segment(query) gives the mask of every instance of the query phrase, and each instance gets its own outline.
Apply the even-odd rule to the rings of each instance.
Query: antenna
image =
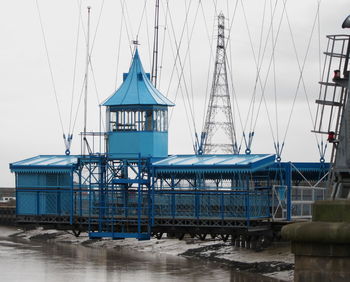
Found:
[[[85,77],[84,82],[85,80],[84,93],[85,91],[84,100],[84,124],[83,139],[84,141],[86,140],[87,126],[87,104],[88,84],[88,78],[89,68],[90,56],[89,52],[90,30],[90,13],[91,7],[89,6],[87,7],[88,13],[87,32],[86,52],[86,62]],[[87,142],[83,142],[83,155],[85,155],[86,149],[86,143]]]
[[[157,88],[157,80],[158,60],[158,45],[159,25],[159,0],[156,0],[155,7],[155,16],[154,33],[153,52],[152,64],[151,81],[156,88]]]

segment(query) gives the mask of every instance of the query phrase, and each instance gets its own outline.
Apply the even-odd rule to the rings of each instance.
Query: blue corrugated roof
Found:
[[[248,172],[252,172],[275,163],[275,155],[271,154],[252,154],[250,155],[177,155],[171,156],[165,159],[153,162],[152,165],[159,172],[187,172],[191,173],[196,171],[209,172]]]
[[[129,70],[127,77],[118,90],[103,103],[104,106],[136,105],[153,105],[174,106],[174,104],[159,92],[152,84],[144,71],[137,49],[136,50],[132,64]]]
[[[16,172],[43,172],[47,173],[54,172],[70,171],[73,167],[77,165],[78,160],[78,156],[66,155],[40,155],[35,157],[34,157],[23,160],[10,164],[11,171]]]

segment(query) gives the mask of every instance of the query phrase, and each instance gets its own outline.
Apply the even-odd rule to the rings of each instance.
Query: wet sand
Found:
[[[101,240],[89,240],[86,233],[77,238],[72,234],[66,232],[54,230],[44,230],[41,228],[24,232],[20,230],[13,238],[25,240],[32,242],[45,242],[56,243],[72,246],[78,246],[103,252],[122,253],[136,253],[136,257],[145,257],[152,260],[149,256],[164,256],[168,259],[184,259],[186,266],[188,262],[207,265],[211,273],[219,269],[221,273],[226,271],[234,273],[229,275],[243,280],[236,281],[293,281],[294,256],[290,253],[288,244],[284,243],[276,243],[263,251],[257,252],[253,250],[242,248],[232,246],[230,243],[223,243],[222,241],[209,239],[205,241],[201,241],[197,239],[186,238],[183,240],[165,238],[160,240],[154,239],[147,241],[138,241],[134,239],[116,240],[105,239]],[[229,276],[219,278],[219,281],[230,281]]]

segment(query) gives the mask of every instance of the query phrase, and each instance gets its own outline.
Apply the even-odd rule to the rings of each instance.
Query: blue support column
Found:
[[[152,226],[153,226],[152,209],[152,196],[151,192],[152,188],[152,182],[154,182],[150,179],[153,178],[153,171],[151,175],[151,173],[149,165],[148,161],[147,163],[148,179],[147,191],[148,211],[148,234],[151,234]]]
[[[79,213],[80,218],[82,215],[82,209],[83,211],[82,202],[82,185],[81,180],[82,176],[81,174],[82,168],[79,168],[78,174],[79,180],[79,208],[80,206]]]
[[[151,180],[151,191],[152,195],[151,193],[152,198],[151,203],[151,217],[152,227],[154,224],[154,212],[155,196],[155,187],[154,183],[155,175],[155,171],[153,167],[152,171]]]
[[[225,193],[221,192],[220,197],[220,207],[221,219],[224,220],[224,208],[225,210],[224,201],[224,194]]]
[[[142,202],[141,201],[142,197],[141,186],[141,173],[140,156],[139,154],[138,165],[137,177],[138,181],[138,195],[137,212],[137,220],[138,224],[137,228],[139,235],[141,232],[141,206]]]
[[[16,216],[18,213],[18,198],[19,200],[18,195],[18,176],[16,172],[15,174],[15,184],[16,190],[15,188],[16,203]]]
[[[292,207],[291,200],[291,195],[292,177],[292,169],[291,162],[287,162],[289,163],[285,163],[285,184],[287,187],[287,220],[290,221],[291,219],[291,211]]]
[[[247,228],[250,224],[250,201],[249,196],[250,198],[249,191],[249,175],[247,175],[246,178],[246,194],[245,198],[246,206],[246,218]]]
[[[175,176],[171,175],[171,191],[172,189],[171,198],[171,213],[173,220],[175,217],[176,210],[175,205],[175,196],[174,185],[175,187],[174,177]]]
[[[39,215],[40,213],[40,191],[37,191],[36,194],[37,199],[36,206],[36,214]]]
[[[70,182],[71,197],[70,201],[71,199],[70,212],[70,223],[72,226],[73,222],[74,206],[74,193],[73,188],[74,184],[73,177],[73,168],[70,173],[70,178],[71,176]]]
[[[92,206],[93,201],[92,200],[92,194],[93,190],[91,188],[91,181],[89,181],[89,188],[88,186],[89,195],[88,199],[89,203],[88,215],[89,215],[88,227],[88,231],[91,232],[92,230],[91,226],[92,210],[93,207]],[[81,180],[80,183],[81,185]],[[80,176],[81,178],[81,175]]]
[[[199,219],[200,213],[200,195],[198,191],[198,181],[199,183],[198,178],[196,174],[195,185],[195,195],[194,197],[195,201],[194,206],[195,204],[195,215],[196,219]]]

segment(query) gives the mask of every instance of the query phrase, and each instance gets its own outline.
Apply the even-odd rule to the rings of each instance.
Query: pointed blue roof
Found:
[[[148,77],[144,71],[137,48],[133,58],[133,61],[126,78],[122,84],[117,91],[106,100],[103,104],[105,106],[134,105],[153,105],[170,106],[174,106],[174,104],[164,96],[153,86]]]

